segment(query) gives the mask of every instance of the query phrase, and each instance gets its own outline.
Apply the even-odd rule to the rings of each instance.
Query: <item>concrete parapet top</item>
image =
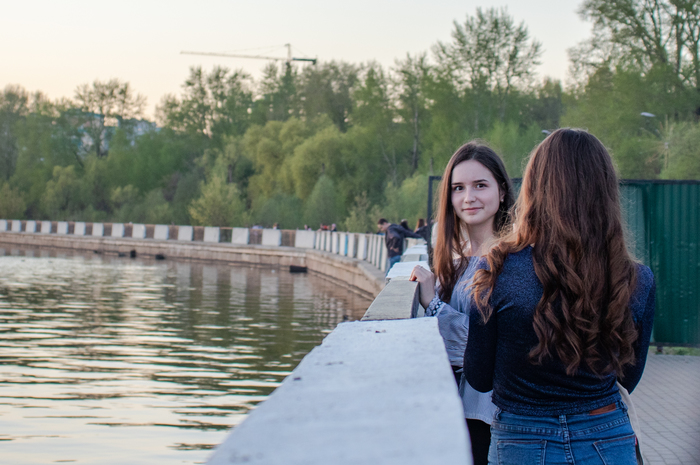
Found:
[[[429,463],[472,464],[463,412],[454,377],[434,318],[406,320],[342,323],[305,357],[289,377],[234,430],[216,450],[207,463],[213,465],[237,463],[258,464],[340,465],[365,463],[376,465],[421,465]]]
[[[369,307],[362,319],[363,321],[370,320],[390,320],[414,318],[418,316],[423,316],[423,310],[419,303],[418,283],[414,281],[402,280],[392,280],[385,286]]]

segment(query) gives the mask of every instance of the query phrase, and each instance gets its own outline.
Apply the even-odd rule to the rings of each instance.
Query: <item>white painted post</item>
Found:
[[[357,235],[357,243],[356,258],[360,260],[365,260],[367,256],[367,235],[361,233]]]
[[[76,222],[74,225],[74,235],[79,236],[83,236],[85,235],[86,227],[86,223],[84,222]]]
[[[330,251],[330,236],[328,231],[322,231],[323,239],[323,250],[326,251]]]
[[[40,233],[45,234],[50,234],[51,232],[51,222],[49,221],[42,221],[41,224],[41,228]]]
[[[206,226],[204,232],[204,236],[203,241],[209,243],[218,243],[220,239],[220,227],[210,227]]]
[[[277,247],[281,245],[281,230],[271,229],[263,229],[262,236],[261,244],[264,246],[273,246]]]
[[[247,245],[249,242],[249,238],[250,232],[248,228],[243,228],[233,227],[232,230],[232,244],[243,245]]]
[[[314,231],[304,230],[297,230],[295,233],[295,240],[294,247],[299,248],[314,249],[316,240],[316,235]]]
[[[356,248],[357,234],[353,233],[348,233],[347,246],[347,256],[351,258],[355,258],[356,256]]]
[[[348,234],[345,232],[339,232],[338,235],[338,254],[344,256],[348,255],[347,254],[347,240]]]
[[[339,254],[339,233],[337,232],[331,232],[331,252],[335,254]]]
[[[144,224],[133,224],[132,227],[132,238],[139,239],[144,239],[146,236],[146,225]]]
[[[35,233],[36,231],[36,226],[37,224],[35,220],[29,220],[26,222],[25,231],[26,232],[31,233]]]
[[[92,236],[97,237],[103,237],[104,235],[104,224],[102,223],[92,223]]]
[[[193,239],[193,227],[191,226],[179,226],[178,229],[178,235],[177,240],[180,241],[192,241]]]
[[[112,226],[111,233],[111,237],[117,238],[121,238],[124,237],[124,224],[122,223],[113,223]]]
[[[169,226],[167,225],[162,225],[158,224],[160,225],[155,225],[154,230],[154,239],[157,240],[168,240],[169,238]]]
[[[12,220],[12,224],[11,231],[14,232],[21,232],[21,220]]]
[[[60,221],[57,224],[57,234],[66,235],[68,234],[68,222],[64,222]]]
[[[385,241],[381,241],[380,252],[380,267],[379,267],[381,271],[386,272],[388,264],[388,252]]]
[[[377,244],[375,235],[369,235],[368,239],[370,248],[368,255],[367,261],[372,264],[374,264],[376,252],[376,246]]]
[[[0,219],[0,232],[4,232],[7,231],[7,220],[3,219]]]

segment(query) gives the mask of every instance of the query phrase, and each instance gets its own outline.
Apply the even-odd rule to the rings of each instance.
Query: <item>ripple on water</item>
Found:
[[[203,463],[213,447],[286,377],[305,354],[344,318],[358,319],[370,301],[338,289],[332,283],[317,277],[256,268],[250,269],[182,262],[160,262],[100,256],[63,254],[58,258],[53,251],[0,250],[0,412],[3,461],[15,465],[42,463],[120,464],[159,463]]]

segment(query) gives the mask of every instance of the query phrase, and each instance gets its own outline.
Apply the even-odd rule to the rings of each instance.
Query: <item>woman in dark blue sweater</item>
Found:
[[[515,207],[515,229],[487,254],[474,278],[473,291],[475,302],[471,312],[464,369],[468,383],[478,391],[493,391],[492,400],[498,408],[492,428],[489,462],[495,464],[636,464],[635,437],[616,385],[616,379],[631,392],[641,377],[646,360],[654,315],[655,283],[650,269],[633,261],[626,248],[621,217],[617,177],[609,154],[597,138],[581,130],[561,129],[552,133],[534,150],[525,171],[521,191]]]

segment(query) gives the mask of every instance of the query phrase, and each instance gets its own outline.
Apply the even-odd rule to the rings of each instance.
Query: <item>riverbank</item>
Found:
[[[228,243],[213,243],[186,241],[103,237],[15,232],[0,232],[0,247],[7,246],[66,249],[88,251],[100,254],[129,255],[134,252],[136,256],[143,256],[210,261],[278,267],[300,266],[331,279],[339,285],[372,298],[377,296],[384,287],[384,272],[363,260],[348,257],[327,251],[285,246],[239,245]]]

